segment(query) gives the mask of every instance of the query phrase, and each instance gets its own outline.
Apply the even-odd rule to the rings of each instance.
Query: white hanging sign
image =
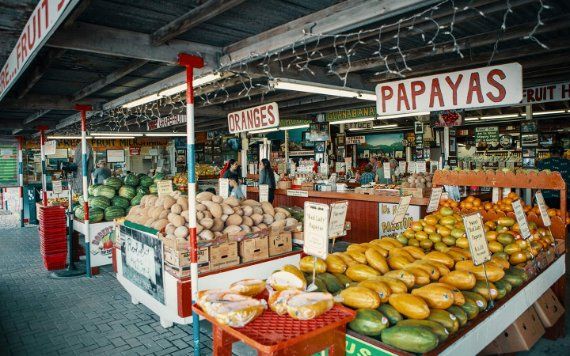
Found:
[[[219,193],[218,195],[225,199],[229,197],[229,179],[227,178],[220,178],[219,181],[219,190],[218,188]]]
[[[416,173],[426,173],[426,162],[424,161],[418,161],[416,162],[415,163],[416,169]]]
[[[44,154],[47,156],[56,154],[57,146],[57,142],[54,140],[49,140],[44,143]]]
[[[525,240],[529,238],[531,234],[526,217],[526,215],[522,206],[520,198],[512,203],[513,210],[520,230],[521,235]]]
[[[157,188],[158,196],[168,195],[173,192],[172,180],[160,180],[158,181],[157,182]]]
[[[565,82],[563,83],[554,84],[550,84],[539,86],[525,88],[523,92],[523,97],[522,104],[532,104],[549,102],[570,100],[570,82]]]
[[[269,185],[265,184],[261,184],[260,186],[259,184],[259,202],[268,202],[269,198]]]
[[[411,161],[407,163],[407,173],[414,174],[416,170],[416,163],[415,161]]]
[[[511,188],[503,188],[502,195],[502,197],[503,199],[508,197],[508,195],[511,191]]]
[[[365,136],[364,136],[360,135],[362,136],[350,136],[346,137],[346,144],[348,145],[352,145],[361,144],[365,143]]]
[[[537,191],[535,195],[536,199],[544,226],[548,227],[551,226],[551,221],[550,216],[549,216],[547,211],[548,207],[546,206],[544,198],[541,191]]]
[[[287,196],[300,197],[308,197],[308,191],[304,190],[288,189],[287,192]]]
[[[304,207],[304,246],[303,250],[305,254],[324,259],[326,259],[328,252],[328,246],[329,234],[328,230],[329,226],[329,215],[330,209],[329,205],[325,204],[310,202],[305,202]]]
[[[279,112],[277,103],[274,102],[246,109],[228,114],[228,125],[230,133],[236,133],[254,130],[266,129],[279,126]]]
[[[463,220],[471,254],[474,265],[478,266],[490,260],[491,258],[491,254],[487,242],[482,218],[479,213],[475,213],[463,216]]]
[[[394,215],[394,217],[392,221],[393,224],[397,224],[403,221],[404,217],[405,217],[409,207],[412,197],[411,195],[407,195],[400,198],[399,204]]]
[[[53,180],[52,183],[52,190],[54,194],[58,195],[63,193],[62,181],[60,180]]]
[[[400,170],[401,174],[404,174],[406,171],[406,161],[399,161],[399,172]]]
[[[333,203],[330,206],[329,232],[329,237],[333,238],[345,235],[345,226],[346,218],[348,207],[348,201],[339,202]]]
[[[521,103],[523,90],[522,81],[522,66],[516,62],[501,65],[485,67],[435,75],[378,84],[376,88],[377,104],[377,115],[383,115],[463,109],[481,107],[503,106]]]
[[[390,163],[388,162],[384,162],[383,165],[383,171],[384,179],[386,179],[390,180],[391,178],[391,170]]]
[[[499,200],[499,192],[500,194],[499,188],[492,188],[492,201],[493,203],[497,203]]]
[[[437,210],[439,206],[439,202],[440,202],[443,191],[443,187],[435,187],[437,188],[432,188],[432,193],[431,191],[430,199],[426,212],[429,213]]]

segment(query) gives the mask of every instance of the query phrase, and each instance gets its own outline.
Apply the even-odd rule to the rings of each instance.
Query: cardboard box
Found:
[[[243,263],[256,261],[265,259],[269,258],[269,243],[268,245],[269,238],[267,235],[262,237],[252,238],[241,240],[239,246],[241,259]]]
[[[188,249],[177,250],[169,246],[164,245],[163,249],[164,251],[164,261],[174,266],[183,267],[190,266],[190,254]],[[200,247],[198,251],[198,264],[200,265],[205,263],[209,263],[209,247]]]
[[[564,313],[565,309],[564,308],[557,297],[551,289],[549,289],[533,304],[534,308],[544,327],[552,327]]]
[[[269,257],[274,256],[289,252],[292,250],[292,232],[288,231],[282,231],[278,233],[274,233],[270,234],[269,239]]]
[[[293,240],[300,241],[304,241],[304,235],[303,231],[294,231],[293,230],[292,235]]]
[[[240,264],[240,259],[238,253],[238,242],[232,241],[213,246],[210,246],[210,271],[226,268]]]
[[[530,350],[533,345],[540,339],[545,332],[543,325],[533,306],[527,310],[512,324],[505,330],[489,345],[479,355],[485,355],[511,353]]]
[[[173,276],[177,278],[185,278],[191,276],[191,267],[187,266],[181,267],[172,265],[165,261],[164,265],[165,270]],[[207,262],[198,264],[198,270],[199,274],[202,273],[210,271],[210,265],[209,261]]]

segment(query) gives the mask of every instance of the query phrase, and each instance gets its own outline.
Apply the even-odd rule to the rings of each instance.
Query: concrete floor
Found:
[[[67,280],[55,280],[48,277],[49,273],[44,269],[40,255],[37,228],[29,227],[9,231],[0,229],[0,355],[189,355],[193,352],[191,326],[176,326],[166,329],[162,328],[157,317],[142,305],[133,305],[128,295],[114,277],[110,268],[105,268],[100,275],[90,279],[82,278]],[[570,355],[570,331],[565,338],[556,341],[540,340],[527,355]],[[202,338],[202,354],[207,355],[212,353],[211,326],[205,321],[201,324]],[[242,344],[234,344],[233,355],[243,356],[255,354],[253,350]],[[566,330],[570,330],[570,313],[566,313]],[[566,305],[570,305],[570,293],[567,293]]]

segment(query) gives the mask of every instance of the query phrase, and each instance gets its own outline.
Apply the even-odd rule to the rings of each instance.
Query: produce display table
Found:
[[[469,326],[461,330],[428,354],[433,355],[474,355],[480,352],[531,306],[554,284],[565,275],[565,254],[560,256],[548,267],[534,278],[524,284],[503,300],[495,301],[495,307],[478,315]],[[371,356],[388,355],[409,355],[406,352],[392,348],[375,339],[349,331],[347,337],[347,349],[352,348],[355,355],[359,349],[366,349]]]
[[[89,224],[90,248],[91,268],[112,264],[112,250],[115,238],[115,222],[102,222],[98,223],[93,223]],[[87,225],[81,221],[73,219],[73,230],[84,235],[87,233]]]
[[[413,220],[418,220],[425,215],[425,210],[429,202],[429,198],[412,198],[406,217],[401,224],[392,224],[393,214],[401,198],[396,196],[372,195],[348,192],[299,191],[307,193],[307,197],[292,196],[288,194],[288,190],[275,189],[274,206],[296,206],[303,207],[305,201],[329,204],[346,199],[349,203],[346,220],[352,222],[351,230],[347,232],[346,239],[354,243],[368,242],[372,236],[376,237],[393,235],[405,230]],[[248,198],[258,200],[258,187],[248,187]]]
[[[271,310],[267,310],[260,316],[242,328],[234,328],[221,324],[214,318],[203,312],[196,304],[192,309],[212,323],[214,344],[213,348],[215,356],[232,356],[232,343],[239,341],[243,342],[256,350],[259,355],[310,355],[329,348],[329,355],[345,355],[345,346],[346,324],[353,320],[356,313],[352,310],[336,304],[330,311],[312,320],[297,320],[286,315],[280,316]]]
[[[140,272],[144,275],[133,278],[132,272],[124,273],[129,268],[125,268],[124,260],[130,260],[124,256],[120,246],[115,246],[115,257],[113,261],[116,272],[116,278],[131,296],[133,304],[141,303],[158,315],[162,326],[166,328],[171,326],[175,323],[180,324],[192,324],[191,305],[191,282],[189,277],[178,278],[165,271],[162,259],[162,242],[154,238],[158,251],[151,265]],[[285,254],[258,261],[243,264],[214,271],[200,273],[199,290],[228,288],[230,284],[245,278],[266,279],[271,272],[278,269],[287,264],[298,265],[300,260],[301,251],[295,251]],[[141,279],[146,279],[142,285],[137,282]],[[138,250],[147,250],[147,247]],[[140,235],[145,233],[140,231]]]

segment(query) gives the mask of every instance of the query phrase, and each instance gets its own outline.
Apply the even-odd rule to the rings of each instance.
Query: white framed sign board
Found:
[[[63,193],[62,181],[60,180],[53,180],[52,183],[52,190],[54,194],[59,195]]]
[[[521,201],[520,199],[517,200],[512,202],[513,211],[518,224],[519,224],[519,227],[521,235],[525,240],[529,238],[531,234],[526,217],[526,215],[522,206]]]
[[[547,207],[544,198],[541,191],[537,191],[535,195],[537,204],[539,208],[540,213],[544,226],[548,227],[551,226],[551,220],[549,214],[548,216]]]
[[[437,188],[432,188],[432,193],[431,191],[430,199],[426,212],[429,213],[437,210],[439,206],[439,202],[440,202],[443,191],[443,187],[435,187]]]
[[[159,196],[168,195],[173,192],[172,180],[159,180],[157,183],[157,191]]]
[[[463,219],[469,244],[470,251],[474,265],[478,266],[490,260],[491,258],[491,254],[486,239],[482,216],[478,213],[463,215]]]
[[[260,186],[259,184],[259,202],[268,202],[269,196],[269,185],[265,184],[261,184]]]
[[[308,255],[324,259],[328,256],[329,225],[330,205],[311,202],[305,202],[304,207],[304,244],[303,251]]]
[[[329,234],[329,238],[334,238],[345,235],[345,226],[346,218],[348,207],[348,201],[343,201],[330,204]]]
[[[229,179],[227,178],[220,178],[219,180],[219,184],[218,195],[225,199],[229,197]]]

